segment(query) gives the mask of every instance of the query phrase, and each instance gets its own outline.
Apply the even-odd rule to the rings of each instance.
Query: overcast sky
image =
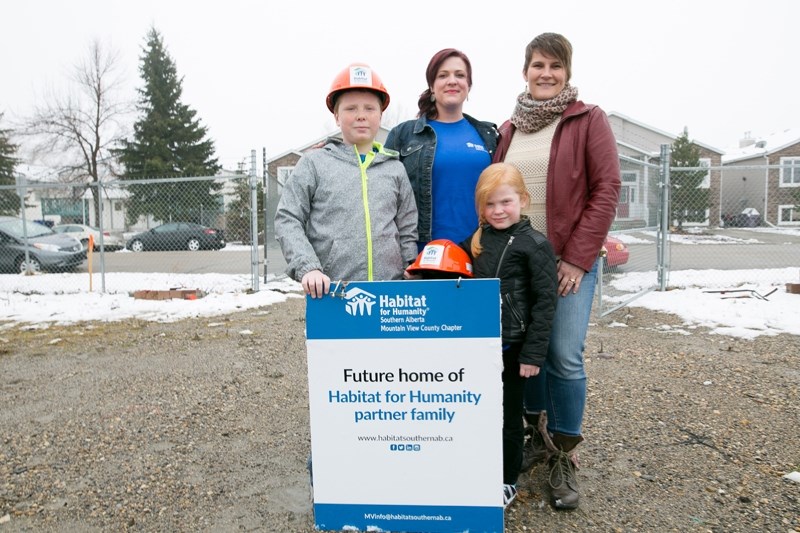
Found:
[[[692,139],[722,149],[731,147],[749,130],[755,138],[800,125],[797,22],[800,18],[800,1],[788,0],[706,2],[698,0],[521,2],[463,0],[452,2],[257,1],[231,0],[224,2],[187,1],[43,0],[5,4],[0,42],[0,112],[6,111],[6,120],[25,116],[48,89],[61,91],[74,64],[85,59],[93,38],[118,51],[130,99],[141,82],[138,73],[139,59],[149,26],[158,28],[183,80],[183,102],[194,109],[214,140],[220,161],[231,170],[255,148],[260,165],[262,147],[269,158],[323,136],[337,127],[323,103],[333,76],[352,61],[367,61],[383,79],[393,99],[387,113],[395,121],[414,117],[417,97],[425,88],[424,70],[432,54],[444,47],[458,47],[472,59],[474,86],[464,111],[478,118],[500,123],[508,117],[523,86],[524,45],[544,31],[562,32],[574,45],[573,80],[581,99],[676,135],[687,125]]]

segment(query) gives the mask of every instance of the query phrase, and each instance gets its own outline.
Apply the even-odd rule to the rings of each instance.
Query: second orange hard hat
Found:
[[[418,255],[414,263],[408,267],[407,271],[420,274],[427,278],[453,278],[461,276],[473,277],[473,267],[470,259],[466,252],[453,241],[446,239],[436,239],[428,243]]]

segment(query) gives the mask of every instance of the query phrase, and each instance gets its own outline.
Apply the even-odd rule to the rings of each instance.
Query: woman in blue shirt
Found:
[[[448,239],[458,243],[464,240],[478,227],[474,193],[479,174],[490,164],[497,144],[498,132],[494,123],[480,121],[462,112],[472,85],[472,68],[468,57],[459,50],[448,48],[436,53],[430,60],[426,70],[427,89],[419,96],[417,119],[402,122],[390,131],[384,146],[397,151],[409,177],[418,208],[419,251],[428,242],[435,239]]]

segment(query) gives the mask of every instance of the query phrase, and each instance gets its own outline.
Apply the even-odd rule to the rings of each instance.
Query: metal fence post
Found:
[[[267,229],[269,226],[268,218],[269,218],[267,207],[269,204],[269,193],[267,179],[267,149],[265,147],[261,149],[261,156],[262,160],[261,163],[264,172],[264,176],[262,179],[263,183],[262,187],[263,187],[262,195],[264,198],[264,285],[267,285],[267,265],[269,264],[267,254],[267,239],[269,235]]]
[[[251,266],[252,292],[259,292],[258,253],[258,230],[257,201],[256,152],[254,148],[251,152],[251,167],[249,175],[250,197],[251,210],[250,214],[251,228]]]
[[[668,144],[661,144],[660,149],[661,177],[662,175],[661,186],[662,191],[661,202],[661,216],[657,234],[658,236],[658,250],[657,254],[658,258],[658,282],[660,291],[665,291],[667,286],[668,271],[669,267],[668,255],[670,214],[670,152],[671,146]]]
[[[27,182],[24,176],[20,174],[15,174],[15,177],[17,189],[17,193],[20,199],[20,212],[22,221],[23,237],[26,245],[25,249],[26,275],[30,275],[33,273],[31,267],[30,256],[27,244],[28,244],[26,213],[25,199]]]
[[[100,260],[101,274],[101,292],[106,293],[105,273],[106,275],[105,258],[104,225],[104,220],[103,193],[105,192],[101,182],[96,182],[96,188],[95,192],[98,204],[98,218],[97,225],[99,232]]]

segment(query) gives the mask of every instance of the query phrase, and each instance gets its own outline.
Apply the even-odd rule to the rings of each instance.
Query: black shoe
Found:
[[[525,473],[532,469],[534,465],[543,462],[547,457],[547,450],[543,439],[537,427],[529,425],[525,430],[525,440],[523,448],[523,456],[520,469],[520,473]]]

